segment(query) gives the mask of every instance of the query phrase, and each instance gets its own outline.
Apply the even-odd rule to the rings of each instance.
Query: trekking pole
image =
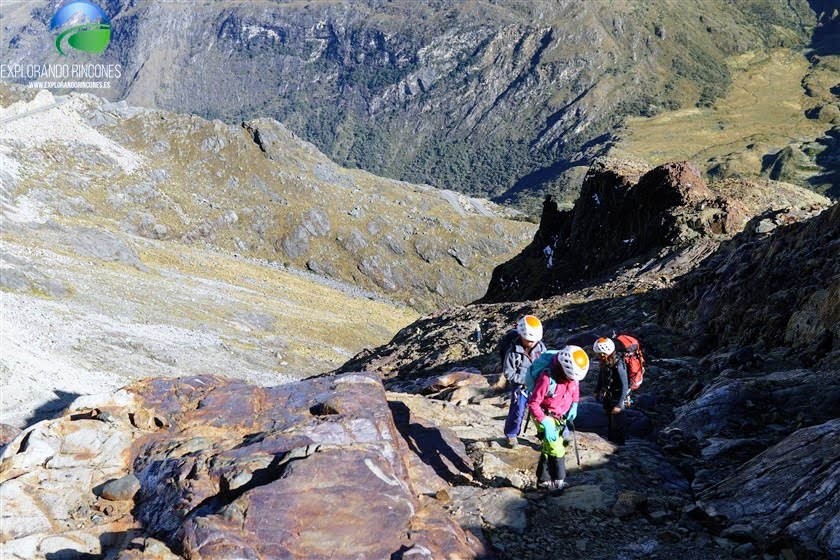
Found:
[[[576,437],[576,430],[574,426],[574,423],[570,420],[569,419],[569,424],[570,424],[573,436],[574,447],[576,456],[577,466],[580,466],[580,461],[577,442]]]
[[[531,414],[529,412],[526,416],[526,420],[524,424],[524,426],[520,435],[524,436],[528,429],[531,418]]]

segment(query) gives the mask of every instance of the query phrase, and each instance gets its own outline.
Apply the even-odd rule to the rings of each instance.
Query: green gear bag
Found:
[[[566,452],[563,443],[564,440],[562,435],[565,424],[560,422],[554,417],[550,417],[555,423],[557,428],[558,436],[557,440],[552,442],[548,441],[544,436],[545,430],[541,423],[535,421],[538,436],[542,441],[541,453],[545,455],[560,458],[564,457]]]

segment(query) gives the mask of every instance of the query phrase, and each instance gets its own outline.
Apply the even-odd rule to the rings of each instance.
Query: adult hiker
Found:
[[[543,328],[539,319],[532,315],[526,315],[518,319],[516,327],[517,336],[510,341],[504,355],[503,364],[503,374],[511,388],[510,395],[511,401],[508,415],[504,427],[504,432],[509,448],[518,444],[517,436],[519,435],[526,408],[528,393],[525,387],[525,378],[532,364],[547,349],[542,342]]]
[[[577,346],[568,345],[555,353],[549,367],[539,373],[532,392],[528,400],[528,408],[536,423],[538,435],[542,440],[541,453],[537,468],[537,479],[539,485],[551,491],[559,492],[566,486],[565,451],[562,432],[566,422],[571,421],[576,417],[579,399],[579,382],[585,378],[589,367],[589,359],[585,351]]]
[[[619,445],[624,445],[626,438],[626,408],[632,404],[631,391],[637,389],[641,384],[644,371],[640,343],[634,337],[627,335],[618,335],[615,339],[603,337],[598,339],[593,345],[593,349],[599,359],[600,369],[595,391],[595,400],[601,402],[608,417],[608,439]]]

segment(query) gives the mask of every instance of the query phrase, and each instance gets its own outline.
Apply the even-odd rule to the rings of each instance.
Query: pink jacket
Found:
[[[530,412],[538,423],[545,419],[548,413],[559,418],[568,412],[572,404],[579,401],[579,381],[567,380],[557,383],[553,396],[547,397],[550,384],[549,376],[541,373],[536,382],[527,404]]]

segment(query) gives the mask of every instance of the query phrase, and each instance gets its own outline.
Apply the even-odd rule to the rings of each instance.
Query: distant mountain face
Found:
[[[625,115],[652,114],[664,108],[708,103],[723,93],[731,81],[725,58],[731,54],[780,46],[805,46],[818,18],[805,0],[716,0],[700,3],[656,1],[603,3],[597,2],[400,2],[368,1],[292,3],[258,2],[210,2],[203,5],[110,0],[101,4],[111,18],[113,38],[107,52],[96,61],[122,64],[122,75],[107,95],[115,99],[235,122],[261,116],[275,117],[339,163],[414,182],[428,182],[462,192],[514,199],[538,200],[530,193],[561,189],[610,144],[612,129]],[[47,29],[58,2],[4,2],[0,10],[4,32],[0,52],[2,63],[56,62],[59,58]]]

